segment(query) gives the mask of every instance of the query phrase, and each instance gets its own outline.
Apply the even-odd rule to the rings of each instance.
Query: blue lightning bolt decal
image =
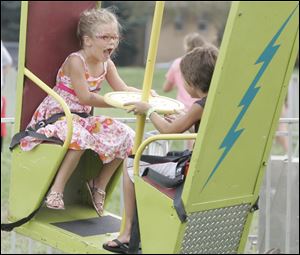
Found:
[[[219,148],[220,149],[224,148],[224,151],[209,176],[202,188],[201,192],[202,191],[215,173],[239,137],[243,133],[244,129],[237,130],[239,124],[243,118],[253,100],[260,89],[260,87],[256,87],[257,84],[267,68],[274,56],[280,46],[281,45],[275,45],[276,41],[286,26],[296,10],[299,4],[298,4],[283,24],[269,43],[263,52],[259,57],[255,63],[256,64],[263,63],[257,74],[254,79],[251,83],[249,87],[238,106],[239,107],[243,107],[241,111],[237,117],[234,122]]]

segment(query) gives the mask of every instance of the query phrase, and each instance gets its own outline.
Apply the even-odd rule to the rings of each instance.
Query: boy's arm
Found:
[[[152,113],[149,117],[151,121],[157,130],[161,133],[182,133],[193,127],[193,126],[196,122],[200,120],[201,117],[203,112],[203,108],[201,106],[194,104],[189,111],[185,114],[180,116],[172,122],[171,123],[167,121],[158,114],[156,112]]]
[[[182,133],[187,130],[191,127],[199,120],[200,120],[203,112],[203,108],[200,105],[194,104],[187,113],[181,116],[177,119],[170,123],[154,111],[149,117],[151,121],[157,130],[161,133]],[[133,107],[128,111],[130,112],[134,112],[134,114],[143,114],[147,113],[151,106],[150,104],[142,102],[131,102],[124,105],[133,105]]]

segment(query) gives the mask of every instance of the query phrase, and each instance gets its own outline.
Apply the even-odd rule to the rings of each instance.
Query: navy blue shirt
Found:
[[[204,108],[206,101],[207,97],[205,97],[201,98],[201,99],[194,102],[194,103],[199,105],[203,108]],[[200,125],[200,121],[202,120],[197,121],[194,125],[195,129],[196,134],[197,133]]]

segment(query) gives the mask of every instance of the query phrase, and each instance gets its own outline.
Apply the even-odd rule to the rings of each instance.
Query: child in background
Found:
[[[180,68],[180,62],[182,58],[183,57],[176,58],[173,62],[166,75],[166,80],[163,86],[163,90],[164,92],[168,92],[177,87],[177,95],[176,99],[184,104],[187,111],[190,108],[195,100],[191,98],[191,97],[186,90],[184,84],[184,80],[181,73]],[[191,51],[196,47],[200,47],[204,45],[205,41],[201,35],[197,33],[191,33],[187,35],[186,35],[184,39],[184,49],[185,53],[187,53]]]
[[[150,104],[143,102],[130,102],[125,105],[133,105],[133,107],[130,111],[134,112],[134,114],[146,114],[159,132],[162,133],[182,133],[194,126],[196,132],[198,131],[210,85],[218,53],[218,49],[211,45],[204,45],[203,47],[199,47],[188,53],[182,58],[180,65],[180,69],[184,78],[184,84],[185,88],[192,98],[196,98],[195,102],[185,114],[172,121],[172,123],[166,120],[156,113],[154,108],[152,108]],[[119,236],[118,238],[108,242],[103,245],[104,249],[114,252],[123,253],[127,253],[129,245],[133,218],[136,206],[135,201],[135,194],[133,181],[133,173],[132,168],[129,170],[125,169],[123,175],[124,199],[124,203],[126,215],[124,230]],[[165,171],[164,175],[169,175]]]
[[[103,212],[106,185],[120,164],[131,152],[133,146],[134,132],[131,128],[109,117],[101,116],[81,116],[90,114],[92,107],[111,107],[105,103],[103,96],[96,93],[101,89],[102,83],[105,79],[114,91],[141,91],[135,88],[127,86],[120,77],[111,56],[118,46],[120,35],[120,25],[115,15],[107,9],[90,9],[82,13],[78,24],[77,35],[80,41],[81,49],[69,55],[60,68],[57,75],[56,85],[53,90],[59,94],[67,104],[71,111],[82,115],[73,114],[73,134],[69,149],[59,169],[53,185],[46,199],[46,207],[54,209],[64,209],[63,192],[67,182],[77,165],[82,155],[86,149],[91,149],[98,154],[104,165],[96,178],[86,182],[94,207],[100,217]],[[63,112],[61,105],[50,96],[47,96],[36,110],[28,127],[34,126],[40,120],[47,119],[55,114]],[[56,137],[64,141],[66,138],[67,126],[65,117],[51,124],[41,128],[36,131],[49,137]],[[25,137],[20,144],[21,148],[25,151],[31,150],[43,141],[32,137]]]

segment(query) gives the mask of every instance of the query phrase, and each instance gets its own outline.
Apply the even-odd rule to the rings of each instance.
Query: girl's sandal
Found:
[[[51,191],[48,195],[45,201],[47,207],[51,209],[61,210],[65,210],[63,198],[63,194],[58,192]]]
[[[91,200],[95,209],[97,213],[100,217],[103,215],[104,207],[104,203],[106,194],[105,191],[104,191],[100,189],[95,187],[94,182],[94,180],[92,180],[92,188],[90,185],[89,181],[86,182],[86,185],[88,190],[91,197]],[[95,199],[96,192],[99,196],[100,194],[100,200],[99,197],[97,198],[98,200],[97,202]]]

